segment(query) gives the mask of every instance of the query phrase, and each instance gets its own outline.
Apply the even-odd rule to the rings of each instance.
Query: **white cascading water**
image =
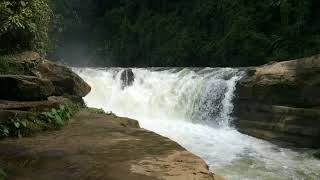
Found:
[[[222,175],[229,180],[307,180],[313,180],[320,179],[320,161],[311,156],[309,150],[304,150],[300,152],[278,147],[267,142],[240,133],[231,126],[232,120],[231,115],[233,107],[232,100],[234,94],[236,82],[240,79],[243,73],[239,70],[228,68],[180,69],[176,68],[166,69],[132,69],[136,78],[132,85],[122,90],[120,76],[123,69],[119,68],[95,69],[84,68],[73,70],[92,86],[92,91],[85,99],[88,106],[102,108],[106,111],[111,111],[120,116],[137,119],[142,127],[167,137],[177,142],[190,151],[204,159],[213,171]]]

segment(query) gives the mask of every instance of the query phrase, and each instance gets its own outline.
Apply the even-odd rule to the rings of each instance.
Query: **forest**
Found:
[[[303,57],[320,53],[320,0],[266,0],[262,1],[246,0],[144,0],[20,0],[11,1],[2,0],[0,4],[0,53],[5,54],[18,51],[31,50],[38,51],[53,59],[80,66],[131,66],[135,67],[168,66],[251,66],[264,64],[273,61],[278,61]]]

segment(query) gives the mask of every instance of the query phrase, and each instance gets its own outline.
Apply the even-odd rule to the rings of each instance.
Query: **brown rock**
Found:
[[[70,103],[70,100],[66,98],[62,97],[49,97],[48,100],[38,101],[14,101],[0,100],[0,109],[5,110],[13,110],[26,111],[39,112],[43,112],[48,111],[62,104],[66,104]]]
[[[14,75],[0,75],[0,82],[1,86],[0,91],[0,99],[13,100],[20,100],[24,101],[35,100],[39,100],[46,99],[46,97],[53,95],[55,89],[51,81],[32,76]]]
[[[26,61],[30,62],[35,61],[40,61],[38,60],[42,59],[39,53],[38,53],[31,51],[24,51],[26,52],[19,53],[12,56],[12,58],[16,61]]]
[[[252,100],[269,104],[306,108],[320,106],[320,54],[312,57],[308,58],[269,64],[256,68],[254,74],[243,79],[238,85],[238,89],[239,97],[243,99],[252,99]]]
[[[56,64],[46,60],[41,60],[35,70],[33,71],[35,75],[39,76],[38,77],[47,79],[51,81],[55,87],[55,95],[59,95],[58,96],[67,94],[82,97],[86,96],[90,91],[91,89],[89,85],[81,78],[70,69],[65,66]]]
[[[72,70],[65,66],[56,64],[41,57],[38,53],[32,52],[26,52],[18,54],[7,57],[10,59],[10,64],[14,67],[18,67],[17,72],[13,72],[13,74],[20,75],[28,75],[35,76],[41,79],[46,79],[52,82],[53,85],[55,86],[53,95],[59,96],[64,95],[83,97],[89,93],[91,89],[89,85],[85,82],[76,74]]]
[[[187,180],[191,179],[208,180],[220,179],[209,171],[203,160],[187,151],[176,143],[167,138],[163,137],[152,132],[129,125],[126,123],[133,120],[120,118],[112,115],[96,114],[85,111],[81,111],[72,119],[70,124],[60,131],[54,132],[50,132],[30,138],[16,139],[7,139],[0,142],[0,161],[4,162],[9,179],[23,180],[22,179],[44,180],[67,179],[74,180],[88,179],[111,180],[157,180],[161,179],[172,180]],[[127,124],[126,128],[122,124]]]
[[[309,58],[273,63],[258,67],[250,71],[247,77],[243,78],[237,85],[237,97],[235,101],[235,110],[234,114],[237,118],[235,123],[240,131],[250,135],[269,140],[292,144],[305,147],[320,147],[320,92],[320,54]]]

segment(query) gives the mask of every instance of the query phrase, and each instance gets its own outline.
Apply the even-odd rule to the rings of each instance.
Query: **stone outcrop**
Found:
[[[0,75],[0,82],[1,86],[0,91],[0,99],[14,100],[23,101],[42,100],[47,98],[48,96],[52,96],[54,93],[54,87],[51,81],[47,79],[41,79],[33,76],[15,75]]]
[[[3,122],[14,117],[19,117],[19,119],[35,119],[33,115],[48,111],[49,110],[62,104],[79,103],[83,103],[82,98],[90,92],[90,86],[77,75],[71,71],[67,66],[59,65],[44,59],[39,54],[32,52],[25,52],[23,53],[7,57],[6,58],[8,62],[13,68],[6,73],[0,75],[0,82],[1,86],[0,91],[0,116]]]
[[[97,114],[84,110],[73,117],[70,124],[60,131],[43,133],[32,138],[14,139],[7,139],[0,142],[0,167],[7,172],[9,179],[23,179],[44,180],[67,179],[71,180],[88,179],[111,180],[219,180],[223,180],[223,178],[209,172],[208,167],[203,160],[187,151],[179,145],[169,139],[140,128],[137,121],[126,118],[117,117],[113,115]]]
[[[89,93],[91,89],[89,85],[69,68],[65,66],[54,63],[43,58],[39,54],[32,52],[26,52],[9,57],[11,66],[20,67],[15,74],[10,73],[3,76],[8,76],[24,78],[34,78],[29,81],[33,81],[33,84],[37,85],[38,82],[46,81],[51,83],[54,86],[50,88],[52,92],[47,96],[53,95],[57,96],[68,95],[83,97]],[[43,84],[39,84],[39,86],[44,86]]]
[[[132,70],[133,69],[126,69],[121,73],[120,77],[122,84],[121,83],[121,88],[124,89],[124,88],[132,85],[134,81],[134,74]]]
[[[235,123],[240,131],[253,136],[277,142],[306,147],[320,147],[320,54],[312,57],[301,59],[276,63],[271,63],[260,67],[248,69],[247,75],[238,83],[235,104],[235,109],[234,113],[237,118]]]
[[[89,93],[91,89],[89,85],[85,82],[76,74],[71,70],[65,66],[53,63],[47,60],[40,60],[37,64],[36,68],[33,71],[34,74],[40,78],[45,79],[47,79],[51,81],[55,87],[55,95],[58,95],[57,96],[66,94],[70,95],[74,95],[79,97],[83,97]]]

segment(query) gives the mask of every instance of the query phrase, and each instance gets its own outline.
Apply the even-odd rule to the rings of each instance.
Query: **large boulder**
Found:
[[[89,93],[91,89],[89,85],[76,74],[69,68],[63,65],[60,65],[47,60],[46,60],[37,53],[33,52],[25,52],[18,54],[14,55],[5,57],[8,62],[6,63],[10,64],[10,71],[4,74],[17,75],[24,75],[33,76],[50,81],[54,87],[53,89],[54,91],[53,95],[59,96],[64,95],[72,96],[83,97]]]
[[[258,67],[249,69],[250,73],[239,82],[237,86],[234,115],[237,117],[235,123],[239,130],[250,135],[266,139],[283,143],[288,143],[305,147],[320,147],[320,92],[320,55],[310,57],[296,60],[273,63]]]
[[[308,58],[269,64],[255,68],[255,72],[252,76],[248,76],[241,81],[238,86],[240,98],[245,99],[253,99],[253,100],[269,104],[273,104],[297,107],[316,107],[320,105],[320,54],[312,57]]]
[[[132,70],[133,69],[127,69],[123,70],[120,76],[121,82],[121,88],[124,89],[124,88],[132,85],[134,81],[134,74]]]
[[[76,74],[69,68],[65,66],[53,63],[49,61],[45,60],[41,60],[38,64],[34,71],[33,71],[36,76],[47,79],[51,81],[55,87],[55,95],[74,95],[79,97],[83,97],[85,96],[90,92],[91,88],[83,79]]]
[[[55,88],[52,83],[52,82],[46,79],[42,79],[37,77],[32,76],[16,75],[0,75],[0,82],[1,86],[0,91],[0,99],[13,100],[29,101],[36,100],[41,100],[45,99],[49,96],[53,96]]]

